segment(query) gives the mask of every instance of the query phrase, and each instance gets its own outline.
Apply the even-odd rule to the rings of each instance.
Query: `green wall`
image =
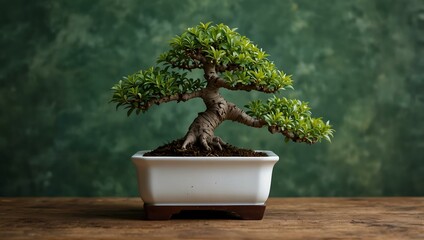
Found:
[[[143,115],[127,117],[124,110],[115,111],[115,106],[108,103],[111,96],[110,87],[123,76],[152,65],[159,54],[168,48],[168,40],[188,27],[204,22],[225,23],[247,36],[267,52],[278,67],[293,76],[295,89],[282,92],[283,96],[299,98],[310,103],[314,115],[330,120],[336,131],[332,144],[325,142],[310,146],[305,144],[284,143],[281,135],[272,135],[265,129],[253,129],[230,122],[225,123],[215,132],[226,141],[241,147],[273,150],[281,157],[274,171],[271,196],[371,196],[424,195],[424,2],[395,0],[262,1],[182,0],[178,1],[102,0],[45,1],[2,1],[0,20],[0,96],[0,170],[0,196],[137,196],[135,173],[129,157],[138,150],[151,149],[184,135],[190,123],[203,107],[200,101],[179,104],[171,103],[153,108]],[[243,106],[253,99],[267,97],[259,93],[223,92],[227,98]]]

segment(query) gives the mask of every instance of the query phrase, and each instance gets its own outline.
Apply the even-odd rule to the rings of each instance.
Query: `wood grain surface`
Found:
[[[424,239],[424,198],[272,198],[268,200],[264,220],[236,220],[223,215],[206,212],[189,215],[166,221],[144,221],[141,199],[136,198],[0,198],[0,239],[145,239],[302,239]]]

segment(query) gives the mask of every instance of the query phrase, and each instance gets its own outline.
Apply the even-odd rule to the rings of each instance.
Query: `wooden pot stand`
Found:
[[[186,219],[201,218],[199,219],[223,218],[247,220],[262,220],[266,206],[265,204],[261,205],[178,205],[174,206],[166,205],[162,205],[144,204],[144,208],[145,218],[148,220],[168,220],[174,217],[178,217]]]

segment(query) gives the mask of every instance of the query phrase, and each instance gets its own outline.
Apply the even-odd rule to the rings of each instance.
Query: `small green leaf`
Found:
[[[134,110],[134,108],[130,108],[127,112],[127,116],[129,117]]]

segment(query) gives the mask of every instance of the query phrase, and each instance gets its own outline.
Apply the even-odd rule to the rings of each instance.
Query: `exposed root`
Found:
[[[196,140],[196,137],[192,134],[188,134],[185,138],[185,139],[182,145],[181,150],[186,150],[187,146],[194,144]]]
[[[220,150],[222,150],[222,146],[220,146],[225,144],[225,143],[220,137],[214,136],[211,143],[212,144]]]
[[[183,144],[182,145],[181,150],[186,150],[188,146],[195,144],[197,140],[205,150],[210,151],[211,151],[213,147],[215,149],[222,150],[222,145],[225,145],[225,143],[220,137],[214,136],[210,137],[209,135],[203,134],[202,134],[198,137],[197,137],[193,134],[188,134],[185,139]]]

